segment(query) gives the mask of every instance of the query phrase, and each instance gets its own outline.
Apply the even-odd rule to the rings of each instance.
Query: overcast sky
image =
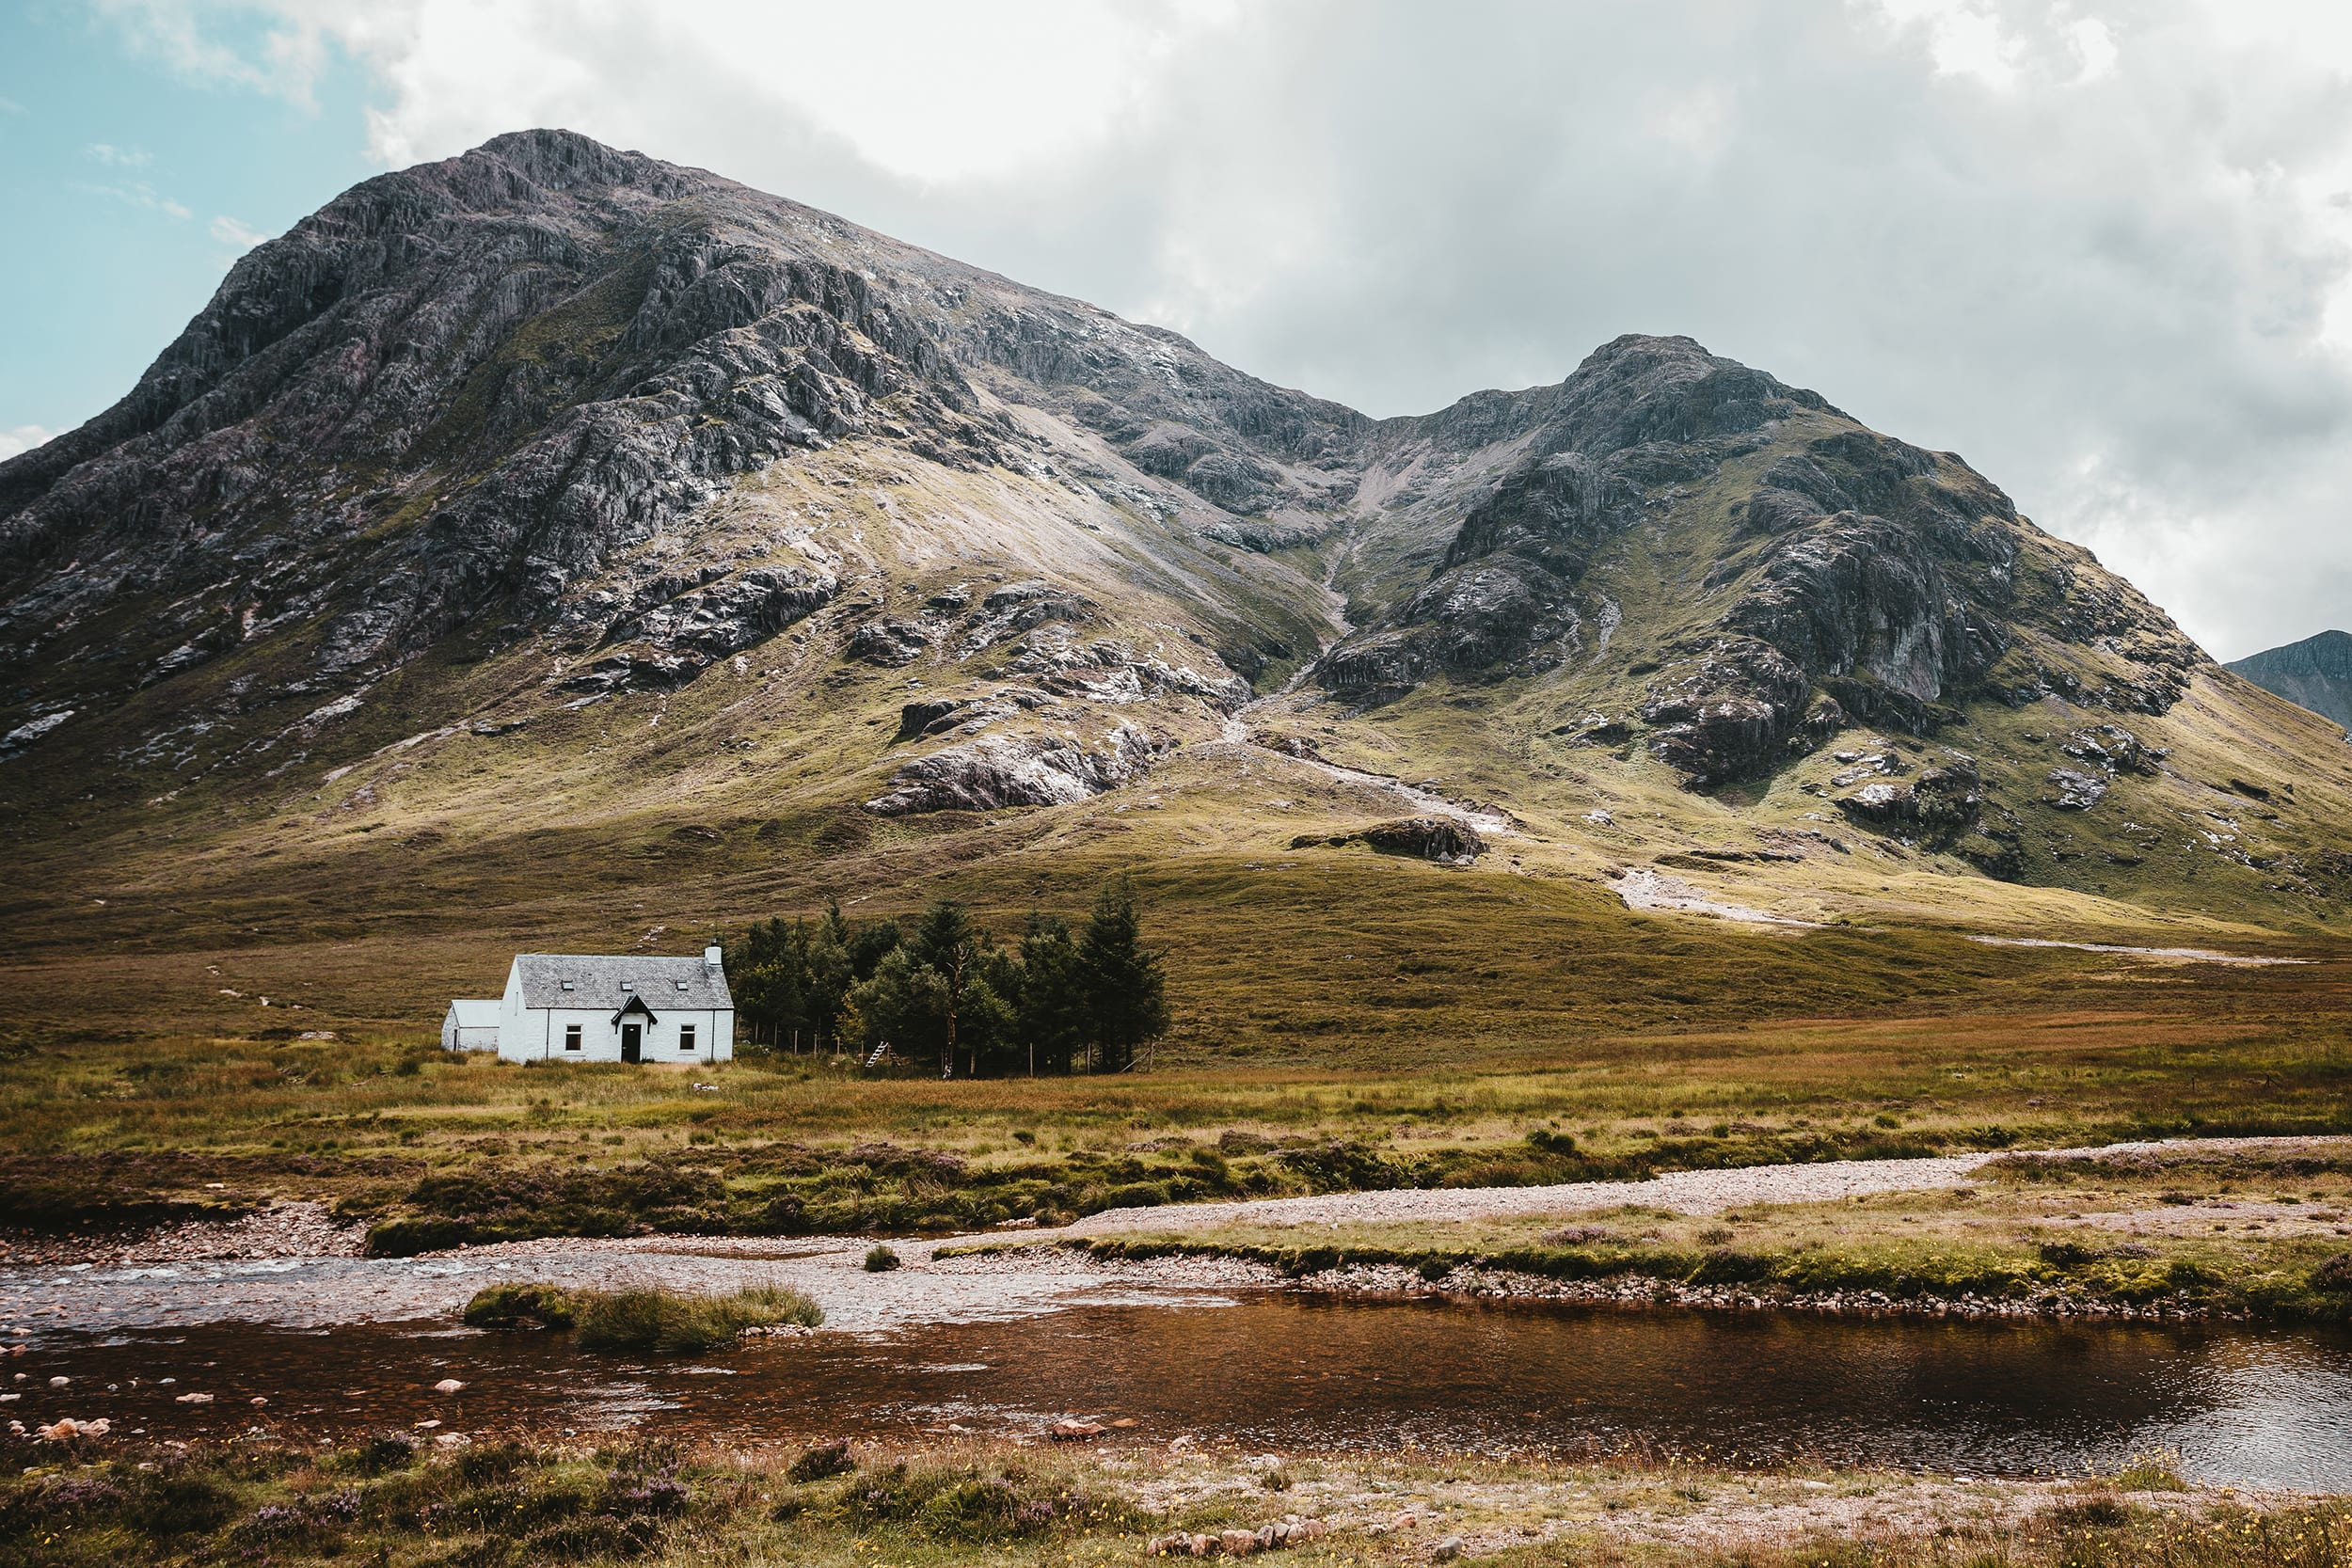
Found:
[[[1429,410],[1478,388],[1553,382],[1620,331],[1678,332],[1822,394],[1879,429],[1966,456],[2046,528],[2091,546],[2228,658],[2352,619],[2352,7],[2236,0],[1643,0],[1643,4],[1088,3],[620,4],[613,0],[18,0],[0,24],[0,194],[20,218],[0,254],[0,454],[72,425],[120,395],[241,250],[377,169],[455,153],[508,128],[556,123],[785,194],[1022,279],[1181,330],[1237,367],[1380,414]]]

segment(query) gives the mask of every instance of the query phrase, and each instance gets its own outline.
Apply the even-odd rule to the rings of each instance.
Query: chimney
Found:
[[[722,950],[718,945],[707,946],[703,956],[707,969],[716,971],[722,967]]]

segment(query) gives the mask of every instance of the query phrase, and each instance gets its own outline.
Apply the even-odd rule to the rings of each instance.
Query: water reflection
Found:
[[[215,1324],[164,1337],[52,1342],[24,1359],[24,1415],[102,1414],[157,1433],[238,1430],[257,1418],[246,1402],[266,1397],[266,1418],[326,1433],[441,1418],[449,1429],[652,1427],[670,1432],[720,1431],[739,1441],[796,1441],[814,1433],[944,1428],[1025,1433],[1063,1413],[1135,1419],[1134,1441],[1165,1442],[1182,1433],[1266,1449],[1582,1449],[1631,1446],[1769,1460],[1810,1457],[1986,1475],[2113,1465],[2139,1448],[2178,1448],[2193,1478],[2254,1484],[2352,1489],[2352,1337],[2337,1331],[1851,1321],[1666,1311],[1569,1311],[1330,1303],[1279,1294],[1210,1307],[1093,1306],[1022,1320],[914,1327],[876,1338],[836,1335],[751,1342],[726,1357],[621,1364],[575,1353],[563,1336],[455,1336],[420,1324],[344,1327],[325,1335]],[[211,1407],[178,1404],[177,1393],[199,1388],[217,1395]],[[433,1394],[431,1384],[453,1375],[469,1386],[453,1399]],[[44,1389],[53,1370],[77,1380],[65,1397]],[[86,1391],[135,1377],[143,1386],[102,1397]]]

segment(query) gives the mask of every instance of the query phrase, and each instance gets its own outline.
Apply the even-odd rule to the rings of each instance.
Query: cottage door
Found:
[[[642,1042],[642,1024],[632,1022],[622,1025],[621,1058],[626,1063],[637,1063],[641,1061]]]

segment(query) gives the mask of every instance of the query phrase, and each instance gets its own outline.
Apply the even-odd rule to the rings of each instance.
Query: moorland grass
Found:
[[[2124,1307],[2283,1320],[2352,1323],[2352,1142],[2292,1150],[1994,1162],[1968,1186],[1881,1194],[1825,1202],[1749,1205],[1701,1216],[1639,1205],[1559,1218],[1340,1223],[1303,1233],[1294,1226],[1225,1223],[1089,1237],[1074,1244],[1104,1259],[1207,1255],[1249,1259],[1295,1278],[1359,1265],[1411,1269],[1431,1283],[1494,1273],[1564,1281],[1655,1281],[1690,1286],[1729,1286],[1780,1303],[1877,1292],[1897,1303],[2039,1302],[2070,1309]],[[1057,1244],[1004,1240],[946,1252]]]
[[[679,1448],[650,1441],[597,1447],[501,1441],[437,1452],[396,1434],[345,1448],[311,1448],[269,1437],[182,1449],[66,1449],[6,1441],[0,1493],[0,1568],[103,1568],[186,1562],[548,1564],[634,1561],[654,1568],[709,1562],[789,1561],[822,1568],[872,1564],[1132,1564],[1160,1532],[1251,1528],[1286,1513],[1323,1518],[1337,1528],[1281,1554],[1298,1566],[1424,1560],[1440,1532],[1511,1544],[1470,1560],[1534,1565],[1608,1561],[1686,1568],[2105,1568],[2153,1563],[2169,1568],[2340,1568],[2352,1560],[2352,1511],[2341,1497],[2249,1498],[2185,1489],[2162,1463],[2060,1482],[1929,1484],[1883,1472],[1730,1470],[1631,1453],[1578,1463],[1441,1454],[1290,1457],[1274,1465],[1248,1453],[1048,1455],[997,1444],[908,1449],[818,1444],[819,1464],[784,1452]],[[1803,1522],[1823,1497],[1900,1504],[1909,1521],[1836,1533]],[[1391,1534],[1391,1516],[1436,1506],[1445,1517]]]
[[[414,1041],[199,1036],[27,1040],[0,1057],[0,1203],[17,1226],[54,1232],[244,1209],[275,1198],[318,1198],[373,1227],[378,1251],[404,1252],[535,1235],[685,1232],[786,1234],[961,1228],[1125,1206],[1372,1187],[1529,1184],[1782,1162],[2076,1145],[2190,1134],[2352,1131],[2352,1053],[2335,1022],[2349,997],[2333,965],[2278,971],[2084,977],[2062,958],[2044,984],[2066,980],[2074,1005],[2039,1010],[1788,1019],[1646,1034],[1595,1033],[1535,1052],[1467,1053],[1454,1066],[1391,1065],[1369,1044],[1365,1065],[1165,1063],[1152,1073],[1083,1079],[867,1079],[807,1058],[748,1059],[691,1072],[718,1092],[687,1094],[688,1075],[659,1069],[530,1067],[448,1055]]]

